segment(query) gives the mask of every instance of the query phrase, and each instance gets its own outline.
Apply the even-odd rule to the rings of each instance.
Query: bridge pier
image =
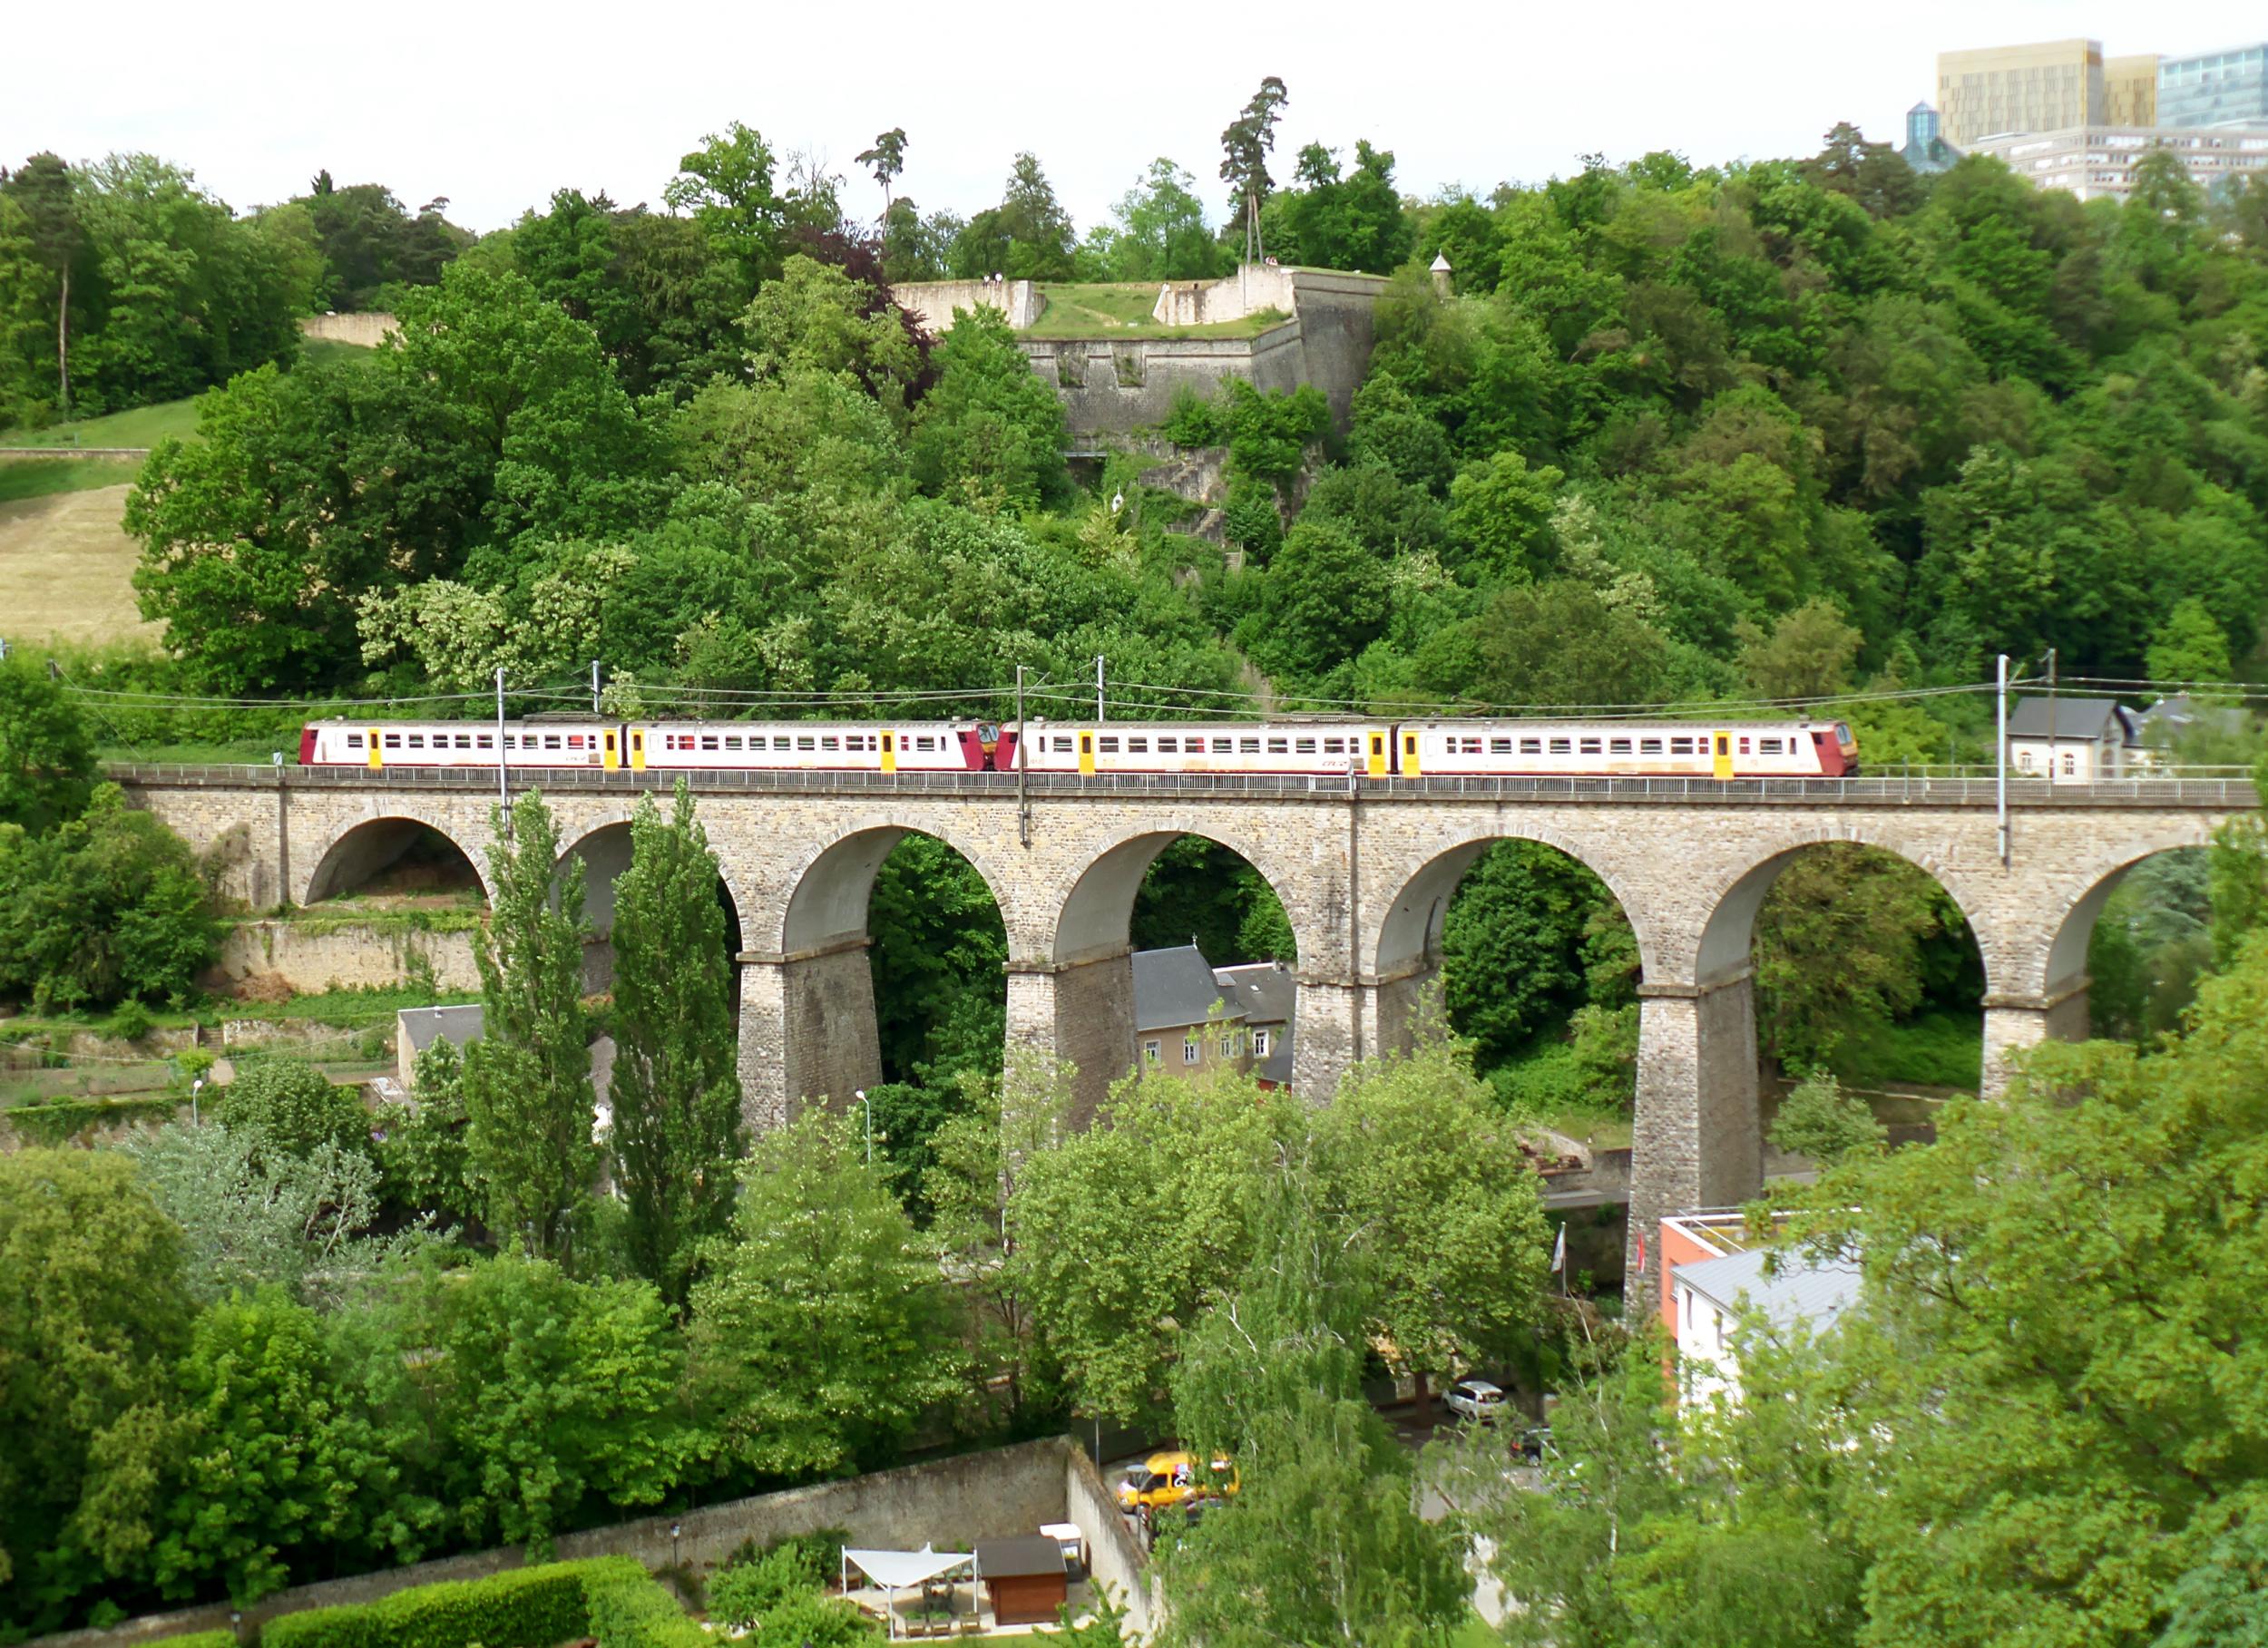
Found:
[[[2083,1040],[2089,1035],[2088,991],[2092,981],[2085,976],[2039,995],[1987,994],[1984,999],[1980,1094],[1987,1099],[2003,1097],[2012,1073],[2008,1057],[2047,1040]]]
[[[791,1123],[808,1101],[823,1099],[838,1111],[851,1105],[855,1091],[881,1083],[882,1070],[867,939],[863,934],[795,952],[743,951],[737,959],[740,968],[738,1068],[743,1091],[743,1115],[752,1135],[768,1132]]]
[[[1663,1215],[1693,1208],[1737,1205],[1762,1189],[1762,1162],[1752,973],[1745,966],[1735,974],[1701,983],[1645,981],[1639,985],[1640,1019],[1631,1186],[1626,1253],[1625,1298],[1646,1299],[1659,1262],[1658,1224]],[[1645,1235],[1645,1265],[1639,1264],[1639,1235]]]
[[[1110,1087],[1132,1070],[1135,1055],[1131,946],[1120,945],[1103,953],[1064,962],[1013,958],[1007,964],[1006,1034],[1010,1048],[1022,1048],[1048,1059],[1073,1067],[1073,1101],[1069,1125],[1083,1130],[1108,1097]]]

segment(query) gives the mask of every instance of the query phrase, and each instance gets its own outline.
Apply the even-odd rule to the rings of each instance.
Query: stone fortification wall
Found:
[[[1300,322],[1294,320],[1253,338],[1164,338],[1070,340],[1024,339],[1022,346],[1036,373],[1058,390],[1074,437],[1122,436],[1164,422],[1180,388],[1209,397],[1226,379],[1241,378],[1265,392],[1286,393],[1311,380]],[[1359,373],[1334,398],[1334,409],[1350,403]]]
[[[237,922],[225,929],[217,962],[207,977],[207,988],[224,988],[257,976],[274,975],[301,994],[337,988],[396,988],[429,968],[434,984],[445,990],[477,990],[481,986],[474,956],[474,934],[469,931],[439,932],[359,924],[333,926],[261,919]]]
[[[992,283],[973,280],[897,284],[890,288],[894,302],[914,315],[923,330],[934,336],[949,329],[956,312],[983,307],[1002,311],[1012,329],[1024,330],[1036,324],[1046,304],[1030,279]]]
[[[1163,285],[1152,317],[1163,325],[1183,327],[1230,323],[1267,308],[1276,308],[1288,316],[1295,312],[1298,285],[1305,272],[1264,264],[1245,264],[1230,276],[1209,281],[1178,281]]]
[[[398,320],[389,312],[335,313],[302,317],[298,323],[303,337],[309,340],[344,343],[365,347],[375,347],[399,329]]]
[[[560,1561],[612,1555],[633,1555],[653,1570],[681,1563],[706,1576],[746,1542],[760,1547],[787,1537],[836,1527],[846,1531],[853,1544],[870,1548],[966,1548],[978,1539],[1035,1533],[1043,1523],[1075,1521],[1085,1534],[1094,1574],[1121,1597],[1138,1637],[1148,1636],[1151,1610],[1146,1564],[1094,1467],[1073,1441],[1058,1437],[562,1536],[553,1553]],[[523,1565],[523,1551],[506,1547],[285,1590],[244,1610],[247,1629],[287,1613],[376,1600],[400,1590],[445,1580],[475,1579]],[[115,1648],[229,1625],[225,1603],[38,1639],[47,1648]]]

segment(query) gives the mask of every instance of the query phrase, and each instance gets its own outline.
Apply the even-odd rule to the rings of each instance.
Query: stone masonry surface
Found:
[[[2127,868],[2154,853],[2204,844],[2218,824],[2256,804],[2248,785],[2152,780],[2078,787],[2013,784],[2011,854],[2002,865],[1989,783],[1584,780],[1056,779],[1034,784],[1022,814],[1010,775],[953,775],[911,782],[859,775],[721,775],[703,778],[696,796],[742,932],[741,1075],[750,1123],[776,1126],[804,1102],[844,1103],[880,1069],[865,945],[867,895],[882,857],[908,831],[934,835],[971,862],[997,900],[1008,935],[1008,1033],[1012,1042],[1076,1065],[1080,1104],[1088,1113],[1133,1060],[1129,920],[1142,874],[1163,846],[1185,833],[1212,839],[1245,856],[1281,897],[1297,944],[1296,1089],[1321,1101],[1351,1061],[1407,1048],[1439,965],[1442,921],[1458,879],[1489,841],[1520,837],[1560,848],[1598,873],[1630,918],[1642,959],[1641,1019],[1632,1229],[1665,1210],[1737,1200],[1757,1188],[1756,1073],[1749,942],[1756,909],[1792,855],[1823,842],[1862,843],[1901,855],[1931,873],[1968,916],[1984,960],[1987,1091],[2005,1082],[2007,1054],[2044,1039],[2086,1033],[2086,942],[2104,900]],[[230,891],[257,903],[345,890],[338,865],[383,857],[367,842],[422,824],[455,842],[484,873],[494,776],[134,767],[119,771],[131,796],[222,865]],[[620,826],[660,775],[566,770],[537,775],[569,849]]]

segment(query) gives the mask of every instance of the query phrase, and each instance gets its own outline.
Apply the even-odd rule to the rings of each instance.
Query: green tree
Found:
[[[1668,648],[1660,632],[1629,608],[1611,604],[1588,584],[1563,578],[1500,589],[1470,627],[1439,636],[1417,658],[1421,679],[1428,689],[1504,706],[1630,705],[1661,701],[1667,687]]]
[[[553,880],[561,857],[554,824],[538,792],[521,796],[509,815],[495,808],[490,853],[491,918],[475,951],[483,984],[484,1038],[466,1048],[464,1077],[468,1155],[484,1199],[484,1221],[493,1232],[533,1256],[552,1256],[567,1251],[600,1161],[591,1139],[595,1100],[590,1074],[589,1026],[582,1000],[584,938],[582,862],[573,856]]]
[[[0,1615],[13,1630],[35,1633],[61,1627],[73,1594],[134,1555],[132,1529],[118,1539],[97,1510],[83,1503],[91,1450],[103,1432],[136,1406],[162,1398],[171,1360],[186,1341],[192,1308],[182,1282],[180,1233],[136,1184],[133,1165],[119,1154],[34,1147],[0,1157]]]
[[[1295,523],[1263,574],[1254,614],[1238,631],[1239,639],[1266,668],[1289,674],[1317,677],[1351,658],[1383,633],[1387,615],[1388,568],[1382,559],[1340,522],[1302,520]]]
[[[220,1114],[229,1131],[241,1135],[257,1154],[307,1157],[324,1146],[369,1154],[371,1123],[355,1087],[337,1086],[319,1069],[302,1058],[277,1058],[248,1065],[227,1088]]]
[[[1797,1084],[1782,1098],[1767,1135],[1775,1150],[1808,1156],[1824,1169],[1854,1156],[1882,1151],[1888,1133],[1863,1099],[1843,1092],[1833,1075],[1816,1072]]]
[[[1073,276],[1074,230],[1069,212],[1061,205],[1035,155],[1028,151],[1016,154],[1001,204],[975,214],[955,240],[953,254],[956,274],[966,280],[999,274],[1012,279],[1061,280]]]
[[[656,1505],[683,1479],[702,1443],[682,1402],[683,1351],[660,1296],[642,1280],[574,1281],[548,1261],[505,1256],[451,1268],[429,1262],[403,1275],[343,1329],[339,1365],[351,1370],[381,1448],[401,1474],[380,1535],[409,1561],[425,1541],[527,1544],[541,1554],[552,1536],[596,1513]]]
[[[748,1162],[730,1234],[709,1244],[706,1274],[693,1285],[690,1335],[696,1387],[717,1421],[727,1457],[764,1477],[798,1479],[874,1468],[894,1457],[926,1409],[960,1390],[943,1280],[895,1198],[863,1161],[863,1147],[846,1121],[816,1108],[758,1142]]]
[[[772,381],[790,371],[810,370],[847,375],[894,413],[903,412],[908,389],[923,366],[896,310],[875,307],[874,290],[841,270],[799,253],[787,257],[781,276],[761,288],[742,318],[750,346],[748,363],[758,382]]]
[[[50,151],[31,156],[0,188],[20,212],[28,252],[34,267],[53,279],[54,294],[50,310],[54,322],[56,404],[65,420],[72,415],[70,351],[73,267],[82,258],[84,236],[76,207],[77,178],[69,166]]]
[[[877,136],[872,147],[855,157],[855,163],[869,169],[885,192],[884,222],[890,218],[892,181],[903,172],[908,140],[903,128],[894,128]]]
[[[1221,246],[1206,221],[1203,205],[1193,191],[1194,178],[1169,159],[1155,159],[1138,181],[1113,206],[1117,228],[1092,230],[1080,255],[1097,259],[1100,275],[1113,280],[1177,280],[1209,278],[1219,271]]]
[[[1231,207],[1243,222],[1245,262],[1258,262],[1266,252],[1260,239],[1261,210],[1274,182],[1267,170],[1267,158],[1275,147],[1275,128],[1289,98],[1283,80],[1272,75],[1264,78],[1256,92],[1220,137],[1224,156],[1218,174],[1231,188]]]
[[[681,157],[678,173],[664,189],[664,199],[673,211],[690,214],[717,249],[741,267],[750,290],[769,272],[777,257],[785,210],[774,186],[775,154],[759,132],[734,121],[723,134],[708,134],[701,147]]]
[[[1441,1643],[1468,1607],[1468,1587],[1452,1537],[1415,1514],[1412,1461],[1361,1394],[1368,1279],[1337,1223],[1322,1211],[1296,1161],[1269,1173],[1251,1263],[1229,1294],[1194,1326],[1173,1380],[1177,1426],[1200,1456],[1228,1455],[1241,1481],[1233,1510],[1209,1516],[1172,1541],[1163,1563],[1169,1643],[1246,1645],[1295,1642]]]
[[[2147,670],[2152,680],[2184,682],[2218,682],[2229,680],[2234,674],[2227,635],[2202,600],[2191,596],[2175,604],[2153,638],[2146,655]]]
[[[59,680],[24,654],[17,651],[0,660],[0,824],[14,824],[37,834],[83,811],[91,795],[96,769],[93,743],[82,715],[65,695]]]
[[[425,1214],[443,1224],[469,1223],[476,1218],[484,1202],[471,1166],[464,1084],[464,1058],[455,1043],[438,1037],[415,1059],[412,1104],[386,1117],[378,1152],[386,1196],[394,1206],[413,1214]]]
[[[1490,844],[1460,883],[1442,922],[1443,1000],[1452,1026],[1472,1040],[1482,1068],[1491,1068],[1518,1056],[1587,1000],[1585,937],[1594,913],[1614,908],[1611,896],[1594,873],[1563,852],[1536,842],[1510,841]]]
[[[1484,586],[1529,581],[1549,575],[1556,558],[1552,525],[1557,491],[1564,478],[1560,471],[1547,465],[1531,469],[1517,451],[1505,450],[1459,474],[1450,486],[1449,528],[1459,551],[1448,563],[1465,581]]]
[[[276,1285],[304,1303],[333,1305],[390,1258],[418,1244],[417,1228],[382,1235],[379,1180],[367,1150],[324,1142],[299,1155],[262,1146],[264,1137],[253,1130],[172,1123],[137,1137],[125,1146],[151,1198],[181,1230],[183,1282],[200,1303]]]
[[[631,863],[616,883],[614,996],[617,1049],[611,1088],[616,1180],[626,1203],[629,1246],[634,1263],[674,1305],[684,1302],[701,1243],[722,1232],[729,1218],[741,1134],[741,1097],[728,959],[717,863],[681,779],[666,824],[650,796],[642,798],[631,819]]]
[[[1033,374],[1003,316],[990,307],[961,311],[932,353],[937,381],[923,399],[913,424],[912,458],[914,473],[926,492],[997,509],[1028,510],[1061,494],[1067,483],[1062,453],[1068,439],[1064,411],[1053,392]]]
[[[1831,600],[1816,598],[1780,615],[1768,633],[1751,620],[1743,619],[1735,630],[1741,644],[1738,663],[1750,688],[1761,698],[1823,698],[1847,690],[1863,638]]]
[[[156,1001],[187,997],[214,951],[217,937],[204,883],[187,846],[152,814],[130,808],[116,785],[97,785],[86,813],[42,837],[28,837],[16,826],[0,823],[0,990],[26,992],[42,1007],[70,1009],[109,1006],[126,1000]]]
[[[367,1480],[386,1468],[336,1387],[327,1342],[316,1313],[270,1289],[215,1302],[199,1314],[164,1397],[129,1413],[96,1444],[94,1495],[115,1526],[147,1546],[137,1564],[168,1599],[186,1599],[217,1581],[240,1608],[286,1585],[298,1571],[322,1572],[327,1554],[359,1539]]]
[[[1928,873],[1891,854],[1846,844],[1832,844],[1794,858],[1774,883],[1755,920],[1755,952],[1759,1048],[1787,1068],[1820,1065],[1851,1073],[1880,1032],[1921,1006],[1925,987],[1924,945],[1942,935],[1959,934],[1963,925],[1958,910]]]

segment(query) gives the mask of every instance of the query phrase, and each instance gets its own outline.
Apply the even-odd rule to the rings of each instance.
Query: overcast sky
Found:
[[[681,152],[735,118],[758,128],[781,153],[807,147],[846,175],[853,212],[878,211],[880,193],[852,161],[878,132],[903,125],[911,142],[899,192],[965,213],[996,201],[1013,152],[1032,149],[1084,231],[1157,155],[1189,168],[1217,217],[1218,132],[1266,73],[1288,83],[1276,174],[1313,139],[1350,151],[1359,137],[1393,150],[1405,192],[1549,178],[1594,150],[1619,161],[1663,147],[1701,161],[1809,153],[1838,118],[1895,140],[1907,107],[1933,94],[1937,51],[2088,34],[2114,54],[2208,50],[2268,37],[2260,0],[2206,0],[2160,8],[2012,0],[1904,0],[1853,6],[1794,0],[1696,4],[1443,3],[980,5],[811,3],[522,5],[406,0],[354,8],[238,0],[216,7],[110,0],[97,7],[15,5],[0,39],[9,91],[0,100],[0,160],[50,149],[73,159],[144,149],[183,165],[239,210],[298,194],[320,167],[344,182],[383,181],[411,207],[446,195],[451,218],[477,230],[502,227],[563,185],[655,204]]]

